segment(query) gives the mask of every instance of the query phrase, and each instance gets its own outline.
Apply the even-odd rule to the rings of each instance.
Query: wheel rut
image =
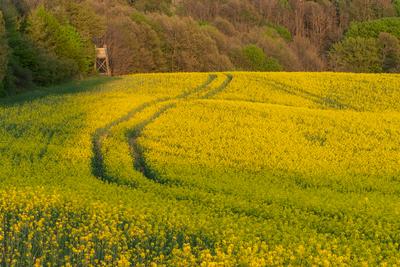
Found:
[[[176,104],[168,104],[164,106],[150,117],[139,124],[130,132],[128,134],[128,138],[134,165],[135,170],[140,172],[148,179],[155,181],[160,182],[157,178],[157,176],[148,166],[145,161],[144,152],[143,148],[139,145],[138,140],[144,128],[166,112],[176,106]]]
[[[158,183],[165,184],[171,183],[163,179],[147,164],[146,159],[144,153],[144,148],[139,144],[138,139],[141,135],[145,127],[155,121],[159,117],[166,112],[176,106],[176,104],[171,104],[163,107],[156,113],[146,120],[139,124],[134,128],[129,136],[129,142],[133,158],[134,166],[135,170],[141,172],[146,178]],[[222,91],[231,83],[233,79],[233,75],[227,73],[226,78],[222,84],[217,87],[212,89],[201,97],[196,99],[208,99],[214,96]],[[173,182],[174,185],[177,185],[177,182]]]
[[[151,170],[147,168],[142,148],[137,143],[137,139],[140,135],[143,129],[168,110],[176,106],[168,102],[181,101],[187,99],[193,95],[207,90],[218,76],[215,74],[210,74],[208,78],[204,83],[190,91],[181,94],[175,97],[168,97],[159,99],[145,103],[133,109],[123,116],[111,122],[103,127],[96,129],[92,137],[92,149],[91,170],[93,175],[99,179],[105,182],[134,187],[138,186],[132,182],[121,181],[118,177],[114,177],[107,174],[102,151],[103,140],[108,137],[111,133],[112,128],[131,119],[140,112],[152,106],[165,103],[165,105],[158,111],[148,118],[144,120],[135,127],[129,136],[129,142],[134,160],[135,169],[143,174],[148,179],[154,180]],[[232,79],[233,75],[227,75],[229,82],[224,81],[225,87],[229,84]],[[221,90],[223,84],[216,89]],[[213,92],[217,90],[213,90],[211,96],[218,92]]]

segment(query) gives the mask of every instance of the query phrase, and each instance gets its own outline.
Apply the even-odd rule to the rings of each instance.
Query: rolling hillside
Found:
[[[54,265],[59,266],[217,266],[346,265],[400,265],[400,74],[271,73],[229,72],[223,73],[138,74],[111,78],[95,78],[21,95],[0,101],[0,266]]]

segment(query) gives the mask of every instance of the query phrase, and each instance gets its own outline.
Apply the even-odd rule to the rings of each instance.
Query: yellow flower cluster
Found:
[[[400,265],[400,178],[400,75],[366,75],[322,73],[237,73],[229,74],[184,73],[180,74],[140,74],[110,79],[93,79],[66,86],[54,91],[35,92],[0,102],[0,266],[300,266],[305,265],[332,266],[391,266]]]
[[[361,113],[350,111],[312,110],[312,109],[240,102],[226,102],[218,100],[210,102],[200,102],[183,104],[170,112],[145,129],[141,142],[149,160],[158,162],[157,170],[165,172],[182,172],[178,174],[165,175],[195,182],[181,171],[186,165],[190,174],[195,166],[212,170],[215,166],[232,172],[232,176],[227,177],[231,182],[237,179],[233,173],[245,171],[253,173],[277,176],[281,181],[294,182],[305,187],[326,187],[341,191],[377,191],[395,194],[399,191],[398,182],[395,178],[399,173],[400,159],[400,113]],[[207,184],[207,175],[200,175],[198,184]],[[243,183],[241,176],[238,183]]]
[[[36,188],[12,189],[0,193],[1,242],[0,251],[2,256],[0,263],[6,266],[40,266],[47,263],[65,266],[130,266],[134,264],[138,266],[235,266],[239,264],[251,266],[280,265],[288,263],[296,264],[303,262],[302,257],[308,254],[305,248],[300,246],[294,250],[288,250],[281,246],[269,247],[264,241],[254,245],[243,243],[236,249],[234,244],[220,243],[209,249],[201,249],[190,244],[190,239],[178,240],[180,236],[172,236],[170,232],[160,229],[144,220],[143,216],[136,215],[134,211],[126,207],[120,203],[113,206],[98,202],[87,203],[85,200],[77,198],[68,199],[71,195],[64,195],[56,191],[51,192],[37,186]],[[313,257],[309,257],[311,263],[329,265],[329,262],[342,263],[349,262],[351,256],[337,256],[328,248],[320,248]]]

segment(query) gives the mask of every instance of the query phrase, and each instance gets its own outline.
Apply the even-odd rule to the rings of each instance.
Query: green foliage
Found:
[[[391,34],[400,39],[400,18],[384,18],[382,19],[375,20],[364,22],[356,22],[352,23],[349,29],[346,34],[346,37],[354,37],[373,38],[377,38],[381,32],[386,32]]]
[[[53,53],[64,63],[70,64],[69,69],[73,72],[88,73],[92,61],[89,59],[94,55],[87,55],[84,45],[84,41],[74,27],[68,24],[61,24],[54,15],[41,6],[33,13],[31,15],[28,21],[28,32],[30,37],[39,48],[46,50],[47,53]]]
[[[379,36],[379,42],[381,47],[381,51],[383,62],[383,70],[386,72],[394,73],[395,72],[400,72],[400,41],[394,36],[388,33],[381,33]]]
[[[242,49],[242,53],[244,61],[245,67],[251,70],[256,71],[278,71],[282,70],[282,67],[276,59],[267,57],[263,50],[256,45],[252,44],[247,46]]]
[[[5,22],[6,26],[8,47],[9,47],[8,67],[4,81],[4,85],[8,94],[13,94],[24,89],[31,88],[33,85],[33,74],[30,68],[41,62],[37,60],[38,52],[30,41],[21,31],[21,24],[16,10],[12,5],[8,5],[3,8]]]
[[[71,78],[79,74],[86,74],[90,70],[93,63],[94,51],[90,36],[94,35],[97,30],[90,27],[85,27],[79,22],[80,18],[79,12],[71,12],[75,14],[73,18],[74,23],[80,27],[82,34],[81,36],[72,25],[65,21],[62,23],[50,12],[41,6],[33,11],[27,20],[19,14],[16,8],[10,3],[6,3],[2,6],[5,13],[8,46],[10,47],[8,55],[8,69],[5,76],[4,82],[8,94],[16,93],[33,87],[36,85],[48,85],[61,82]]]
[[[95,13],[95,12],[91,6],[85,3],[79,3],[71,1],[66,1],[65,5],[66,19],[66,23],[68,23],[75,28],[75,30],[79,33],[78,37],[75,32],[71,34],[81,43],[82,56],[79,60],[83,66],[79,68],[81,73],[86,73],[90,70],[94,63],[95,52],[93,48],[94,47],[93,40],[99,40],[105,35],[106,31],[106,18]]]
[[[366,22],[352,23],[343,41],[333,46],[330,53],[331,62],[335,70],[362,72],[399,72],[399,58],[400,18],[385,18]]]
[[[396,10],[397,12],[397,14],[400,18],[400,0],[394,0],[393,2]]]
[[[143,15],[143,13],[136,10],[132,13],[131,19],[132,18],[133,21],[139,24],[150,24],[149,20],[148,19],[144,13]]]
[[[95,38],[96,39],[103,37],[105,33],[106,29],[106,18],[95,13],[95,12],[91,6],[85,3],[79,3],[72,1],[67,1],[65,4],[66,21],[76,29],[76,30],[86,42],[91,42],[91,39]]]
[[[0,97],[5,95],[4,85],[3,82],[6,75],[8,62],[8,47],[6,35],[6,30],[2,12],[0,10]]]
[[[379,44],[376,39],[372,38],[367,38],[357,37],[355,38],[351,37],[346,39],[339,43],[335,44],[330,52],[331,61],[335,70],[340,71],[363,72],[382,72],[382,61],[380,53]]]
[[[286,41],[289,42],[293,40],[293,38],[291,33],[286,27],[276,24],[271,24],[270,22],[267,26],[267,33],[274,35],[275,35],[275,33]],[[275,37],[273,36],[272,36],[270,37]],[[272,29],[272,33],[271,31]]]
[[[95,13],[89,5],[72,1],[65,2],[47,1],[38,1],[43,4],[38,6],[32,3],[6,0],[0,4],[4,14],[7,35],[8,55],[7,59],[8,67],[4,79],[4,84],[8,94],[13,94],[33,87],[37,85],[48,85],[61,82],[74,77],[87,75],[92,69],[94,58],[94,47],[93,40],[105,34],[105,22],[103,18]]]
[[[198,22],[198,25],[202,27],[205,27],[210,26],[210,22],[206,20],[202,20]]]
[[[280,6],[280,7],[285,8],[290,8],[290,4],[288,0],[278,0],[278,2]]]

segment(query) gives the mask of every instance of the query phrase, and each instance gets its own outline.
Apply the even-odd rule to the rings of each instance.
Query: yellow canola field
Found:
[[[92,79],[0,101],[0,266],[316,266],[400,266],[400,75],[382,75],[317,73],[233,73],[138,74],[108,79]]]
[[[326,109],[343,109],[347,110],[381,112],[385,111],[400,112],[400,74],[395,74],[391,75],[387,74],[376,75],[370,74],[315,73],[235,73],[235,77],[229,88],[218,95],[218,99],[242,100],[254,102],[260,102],[293,106]]]
[[[146,129],[140,141],[144,147],[150,161],[161,162],[160,171],[169,169],[173,161],[182,168],[181,164],[191,169],[202,166],[212,169],[215,165],[227,169],[254,172],[262,172],[289,177],[295,176],[306,186],[330,186],[339,187],[343,190],[354,190],[358,191],[381,188],[383,192],[400,192],[399,181],[397,177],[400,173],[400,113],[387,113],[383,114],[367,112],[321,110],[265,104],[257,104],[238,102],[226,102],[218,101],[187,103],[169,112]],[[185,175],[180,178],[186,179]]]

